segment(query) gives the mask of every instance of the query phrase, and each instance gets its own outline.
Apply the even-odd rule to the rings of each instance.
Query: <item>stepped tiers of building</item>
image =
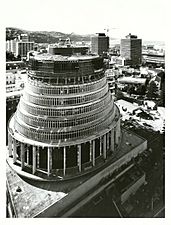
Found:
[[[86,55],[89,49],[89,47],[87,46],[77,46],[69,44],[65,45],[57,44],[59,45],[57,45],[52,44],[48,46],[48,52],[53,55],[66,55],[70,56],[74,54],[77,54]]]
[[[120,123],[120,113],[118,108],[114,103],[111,95],[109,91],[103,68],[103,59],[98,56],[86,55],[69,56],[41,54],[29,59],[28,80],[16,112],[10,120],[8,127],[8,143],[9,157],[13,159],[13,163],[29,174],[31,173],[35,176],[58,179],[62,177],[65,179],[84,174],[96,169],[108,162],[115,154],[118,148],[121,138]]]

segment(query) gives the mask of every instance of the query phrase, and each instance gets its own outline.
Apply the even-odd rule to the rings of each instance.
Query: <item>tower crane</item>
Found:
[[[113,29],[119,29],[117,28],[104,28],[105,31],[106,29],[107,37],[109,32],[109,31]]]

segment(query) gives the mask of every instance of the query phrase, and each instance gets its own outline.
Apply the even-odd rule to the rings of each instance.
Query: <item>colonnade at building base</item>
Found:
[[[75,145],[61,147],[51,146],[46,147],[31,145],[17,141],[9,132],[8,137],[8,145],[9,157],[13,159],[13,163],[21,167],[21,171],[22,170],[40,177],[46,178],[51,177],[58,179],[60,177],[65,179],[65,177],[75,176],[92,170],[92,169],[104,164],[117,150],[120,140],[120,129],[113,128],[112,130],[100,137],[93,140],[82,143]]]

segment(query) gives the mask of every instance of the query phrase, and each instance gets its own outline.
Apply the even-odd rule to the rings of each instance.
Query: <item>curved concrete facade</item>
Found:
[[[46,54],[40,54],[29,60],[28,81],[16,112],[9,122],[9,142],[8,146],[9,150],[9,156],[13,158],[13,163],[21,166],[21,169],[37,176],[57,177],[61,176],[65,178],[83,174],[101,165],[113,156],[120,141],[120,113],[118,108],[114,103],[108,89],[108,85],[103,70],[103,60],[98,56],[73,56],[69,57]]]

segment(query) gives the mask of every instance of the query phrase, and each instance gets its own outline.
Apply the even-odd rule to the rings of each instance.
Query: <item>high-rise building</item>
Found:
[[[99,55],[103,55],[103,53],[106,53],[108,51],[109,47],[109,37],[104,34],[106,33],[97,33],[97,35],[96,36],[91,38],[91,52],[94,53],[98,54]]]
[[[15,40],[7,40],[6,43],[6,51],[11,52],[15,54],[16,52],[16,47],[17,39],[13,39]]]
[[[32,50],[34,49],[34,42],[26,42],[20,41],[16,43],[16,50],[15,54],[16,56],[20,56],[22,57],[20,58],[27,57],[27,53]]]
[[[6,51],[14,53],[14,54],[16,57],[19,56],[22,58],[25,58],[26,57],[28,52],[34,49],[34,42],[30,42],[29,40],[29,36],[26,34],[22,34],[18,36],[19,37],[13,40],[10,40],[6,41]]]
[[[121,39],[121,43],[120,52],[121,57],[125,58],[125,64],[128,65],[137,66],[141,64],[142,54],[142,39],[138,39],[136,35],[132,35],[130,34],[125,37],[127,38]]]
[[[13,159],[13,163],[20,162],[21,170],[27,170],[31,167],[31,173],[38,176],[44,175],[58,178],[58,176],[67,177],[73,176],[91,171],[97,166],[104,165],[104,160],[108,161],[120,141],[120,113],[118,108],[114,103],[108,89],[108,85],[104,74],[102,58],[98,56],[84,55],[75,55],[69,56],[45,54],[38,54],[31,58],[29,64],[28,81],[15,114],[11,119],[9,123],[9,154]]]

